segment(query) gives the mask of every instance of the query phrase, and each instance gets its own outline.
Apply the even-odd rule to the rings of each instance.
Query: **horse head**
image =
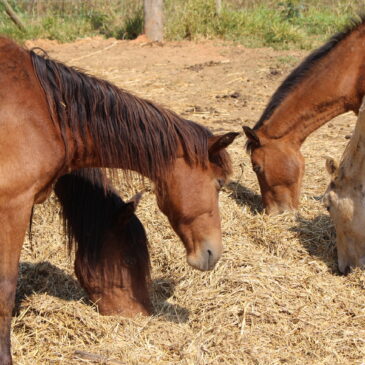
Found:
[[[331,158],[326,158],[326,167],[331,177],[331,181],[324,195],[323,202],[329,212],[335,227],[336,233],[336,242],[338,261],[338,268],[341,273],[346,274],[354,267],[365,267],[365,246],[364,217],[365,192],[362,184],[358,179],[359,175],[350,176],[344,172],[344,168]]]
[[[186,159],[182,150],[178,155],[169,173],[163,180],[156,183],[156,193],[158,206],[168,218],[171,225],[182,241],[186,249],[188,263],[193,267],[203,271],[213,269],[220,257],[223,249],[222,245],[220,220],[218,204],[218,194],[231,172],[230,160],[225,150],[240,133],[231,133],[208,137],[208,160],[206,166],[189,163]]]
[[[280,139],[268,139],[258,133],[254,130],[244,125],[243,129],[248,139],[247,148],[251,154],[252,167],[257,176],[266,213],[271,214],[281,213],[286,210],[298,209],[301,185],[304,172],[304,160],[297,145],[294,141],[284,141],[285,143]]]

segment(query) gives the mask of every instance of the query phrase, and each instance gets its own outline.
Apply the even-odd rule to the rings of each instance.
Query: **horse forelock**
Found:
[[[323,45],[310,54],[291,72],[274,93],[260,118],[253,128],[255,130],[259,129],[273,114],[286,98],[298,85],[302,81],[306,78],[313,68],[315,66],[322,60],[335,48],[350,36],[355,31],[365,24],[365,14],[359,14],[357,18],[351,19],[349,23],[344,30],[334,35]],[[252,146],[248,143],[246,146],[247,151],[251,151]]]
[[[126,205],[108,183],[106,177],[100,169],[82,169],[69,174],[65,175],[58,180],[55,186],[55,192],[62,205],[62,216],[67,237],[69,252],[73,249],[77,252],[79,259],[82,263],[78,268],[84,278],[92,278],[99,263],[100,265],[101,252],[105,244],[109,243],[106,239],[106,234],[114,232],[116,220]],[[137,272],[141,280],[150,278],[150,262],[145,231],[142,224],[134,215],[121,229],[124,234],[118,236],[118,244],[120,248],[120,263],[129,258],[134,258]],[[105,275],[110,275],[105,280],[112,280],[113,272],[106,266],[104,266]]]
[[[55,122],[59,122],[66,149],[66,158],[68,154],[67,129],[75,138],[76,144],[80,139],[83,144],[89,136],[92,139],[96,155],[103,165],[112,165],[123,160],[123,169],[137,171],[153,180],[158,180],[168,175],[173,162],[177,157],[178,145],[182,148],[186,161],[190,164],[195,164],[207,167],[209,161],[208,150],[208,139],[212,134],[208,129],[196,123],[183,119],[173,112],[147,100],[135,96],[121,89],[106,81],[89,75],[77,69],[38,55],[31,51],[30,52],[36,74],[47,98],[51,113]],[[225,169],[229,169],[229,157],[222,153],[220,159],[221,164]]]
[[[245,144],[245,148],[246,152],[250,154],[251,153],[252,153],[254,146],[254,142],[252,142],[252,141],[248,139]]]

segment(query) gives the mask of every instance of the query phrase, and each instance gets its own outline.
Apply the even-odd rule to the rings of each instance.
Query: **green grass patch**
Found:
[[[293,66],[297,64],[297,63],[301,60],[296,57],[291,55],[287,55],[285,56],[281,56],[276,59],[279,65],[283,65],[292,67]]]
[[[278,49],[299,48],[309,49],[315,46],[343,27],[356,12],[352,7],[345,8],[336,4],[328,5],[301,1],[289,0],[270,3],[259,1],[249,6],[225,6],[220,14],[215,13],[215,0],[186,0],[177,7],[175,1],[167,0],[167,11],[170,15],[166,23],[165,34],[168,39],[198,39],[202,37],[209,38],[219,37],[224,39],[236,41],[251,47],[270,46]]]
[[[348,22],[350,17],[356,15],[361,2],[347,0],[343,1],[327,0],[322,1],[308,0],[283,0],[279,1],[249,0],[222,0],[223,10],[217,15],[215,0],[164,0],[165,26],[164,31],[166,40],[177,40],[219,39],[235,41],[250,47],[258,47],[269,46],[278,49],[300,48],[309,49],[319,45],[336,32],[342,29]],[[49,0],[17,1],[9,1],[26,26],[27,32],[21,32],[11,21],[4,11],[0,12],[0,32],[20,41],[33,38],[49,38],[65,42],[88,36],[99,35],[121,39],[133,39],[143,32],[143,0],[91,0],[87,1],[75,0]]]

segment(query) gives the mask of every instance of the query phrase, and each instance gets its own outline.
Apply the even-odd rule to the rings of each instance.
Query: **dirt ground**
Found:
[[[328,182],[322,156],[340,157],[356,120],[350,112],[335,119],[311,135],[302,148],[307,163],[300,211],[270,218],[256,211],[260,209],[258,184],[244,149],[245,137],[239,137],[229,150],[235,167],[232,182],[222,191],[220,200],[225,251],[221,260],[213,272],[203,273],[195,271],[187,265],[183,247],[156,206],[153,193],[146,192],[137,213],[145,226],[150,240],[153,282],[151,292],[155,314],[150,318],[139,317],[132,319],[100,316],[86,298],[73,276],[73,266],[65,247],[61,224],[58,217],[59,208],[54,197],[35,209],[32,245],[26,240],[22,254],[15,315],[13,319],[12,339],[14,359],[17,364],[76,364],[93,363],[75,355],[75,350],[95,354],[96,363],[114,364],[362,364],[365,360],[365,274],[358,269],[345,278],[337,273],[334,231],[328,215],[320,200]],[[242,124],[253,125],[259,117],[270,97],[285,76],[307,53],[303,51],[275,51],[271,49],[248,49],[240,45],[218,41],[151,44],[142,39],[134,41],[94,38],[67,44],[41,40],[27,43],[27,47],[40,46],[52,57],[106,79],[135,94],[167,106],[183,116],[208,126],[215,132],[242,131]],[[126,199],[141,187],[136,185],[128,188],[120,187],[120,194]]]

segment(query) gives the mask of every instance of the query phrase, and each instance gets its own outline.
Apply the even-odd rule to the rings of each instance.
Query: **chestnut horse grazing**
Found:
[[[253,129],[244,125],[244,131],[248,139],[247,149],[251,154],[251,162],[258,179],[264,205],[267,213],[279,213],[288,209],[297,209],[299,201],[302,178],[304,173],[304,160],[300,150],[301,145],[310,134],[332,118],[347,111],[358,112],[365,89],[365,54],[363,46],[365,39],[365,16],[360,21],[354,22],[347,30],[332,37],[330,41],[309,55],[286,79],[274,94],[259,120]]]
[[[0,364],[11,364],[10,327],[18,270],[19,257],[24,237],[30,218],[33,204],[42,202],[47,198],[56,180],[61,176],[76,169],[90,167],[120,168],[124,170],[133,170],[152,180],[156,187],[157,203],[186,247],[187,259],[192,266],[201,270],[211,270],[222,254],[221,232],[217,193],[231,171],[230,159],[225,149],[238,134],[230,133],[215,137],[204,127],[181,118],[174,113],[151,102],[134,96],[105,81],[90,76],[52,60],[23,49],[8,39],[0,38],[0,177],[0,219],[2,228],[0,232],[0,334]]]
[[[346,274],[351,268],[358,267],[365,267],[365,231],[364,229],[365,221],[365,119],[365,99],[360,109],[356,127],[349,143],[346,148],[339,165],[332,159],[327,159],[326,166],[331,176],[331,180],[323,200],[327,208],[334,223],[336,231],[336,243],[338,258],[338,265],[340,272]]]
[[[80,283],[87,293],[89,297],[97,306],[100,314],[107,315],[115,315],[132,316],[138,313],[150,314],[151,308],[148,291],[150,280],[150,265],[146,234],[142,224],[134,213],[140,198],[138,193],[132,200],[126,203],[108,186],[106,191],[104,177],[99,169],[82,169],[61,177],[57,182],[54,189],[63,209],[63,214],[70,250],[74,244],[76,248],[75,273]]]

